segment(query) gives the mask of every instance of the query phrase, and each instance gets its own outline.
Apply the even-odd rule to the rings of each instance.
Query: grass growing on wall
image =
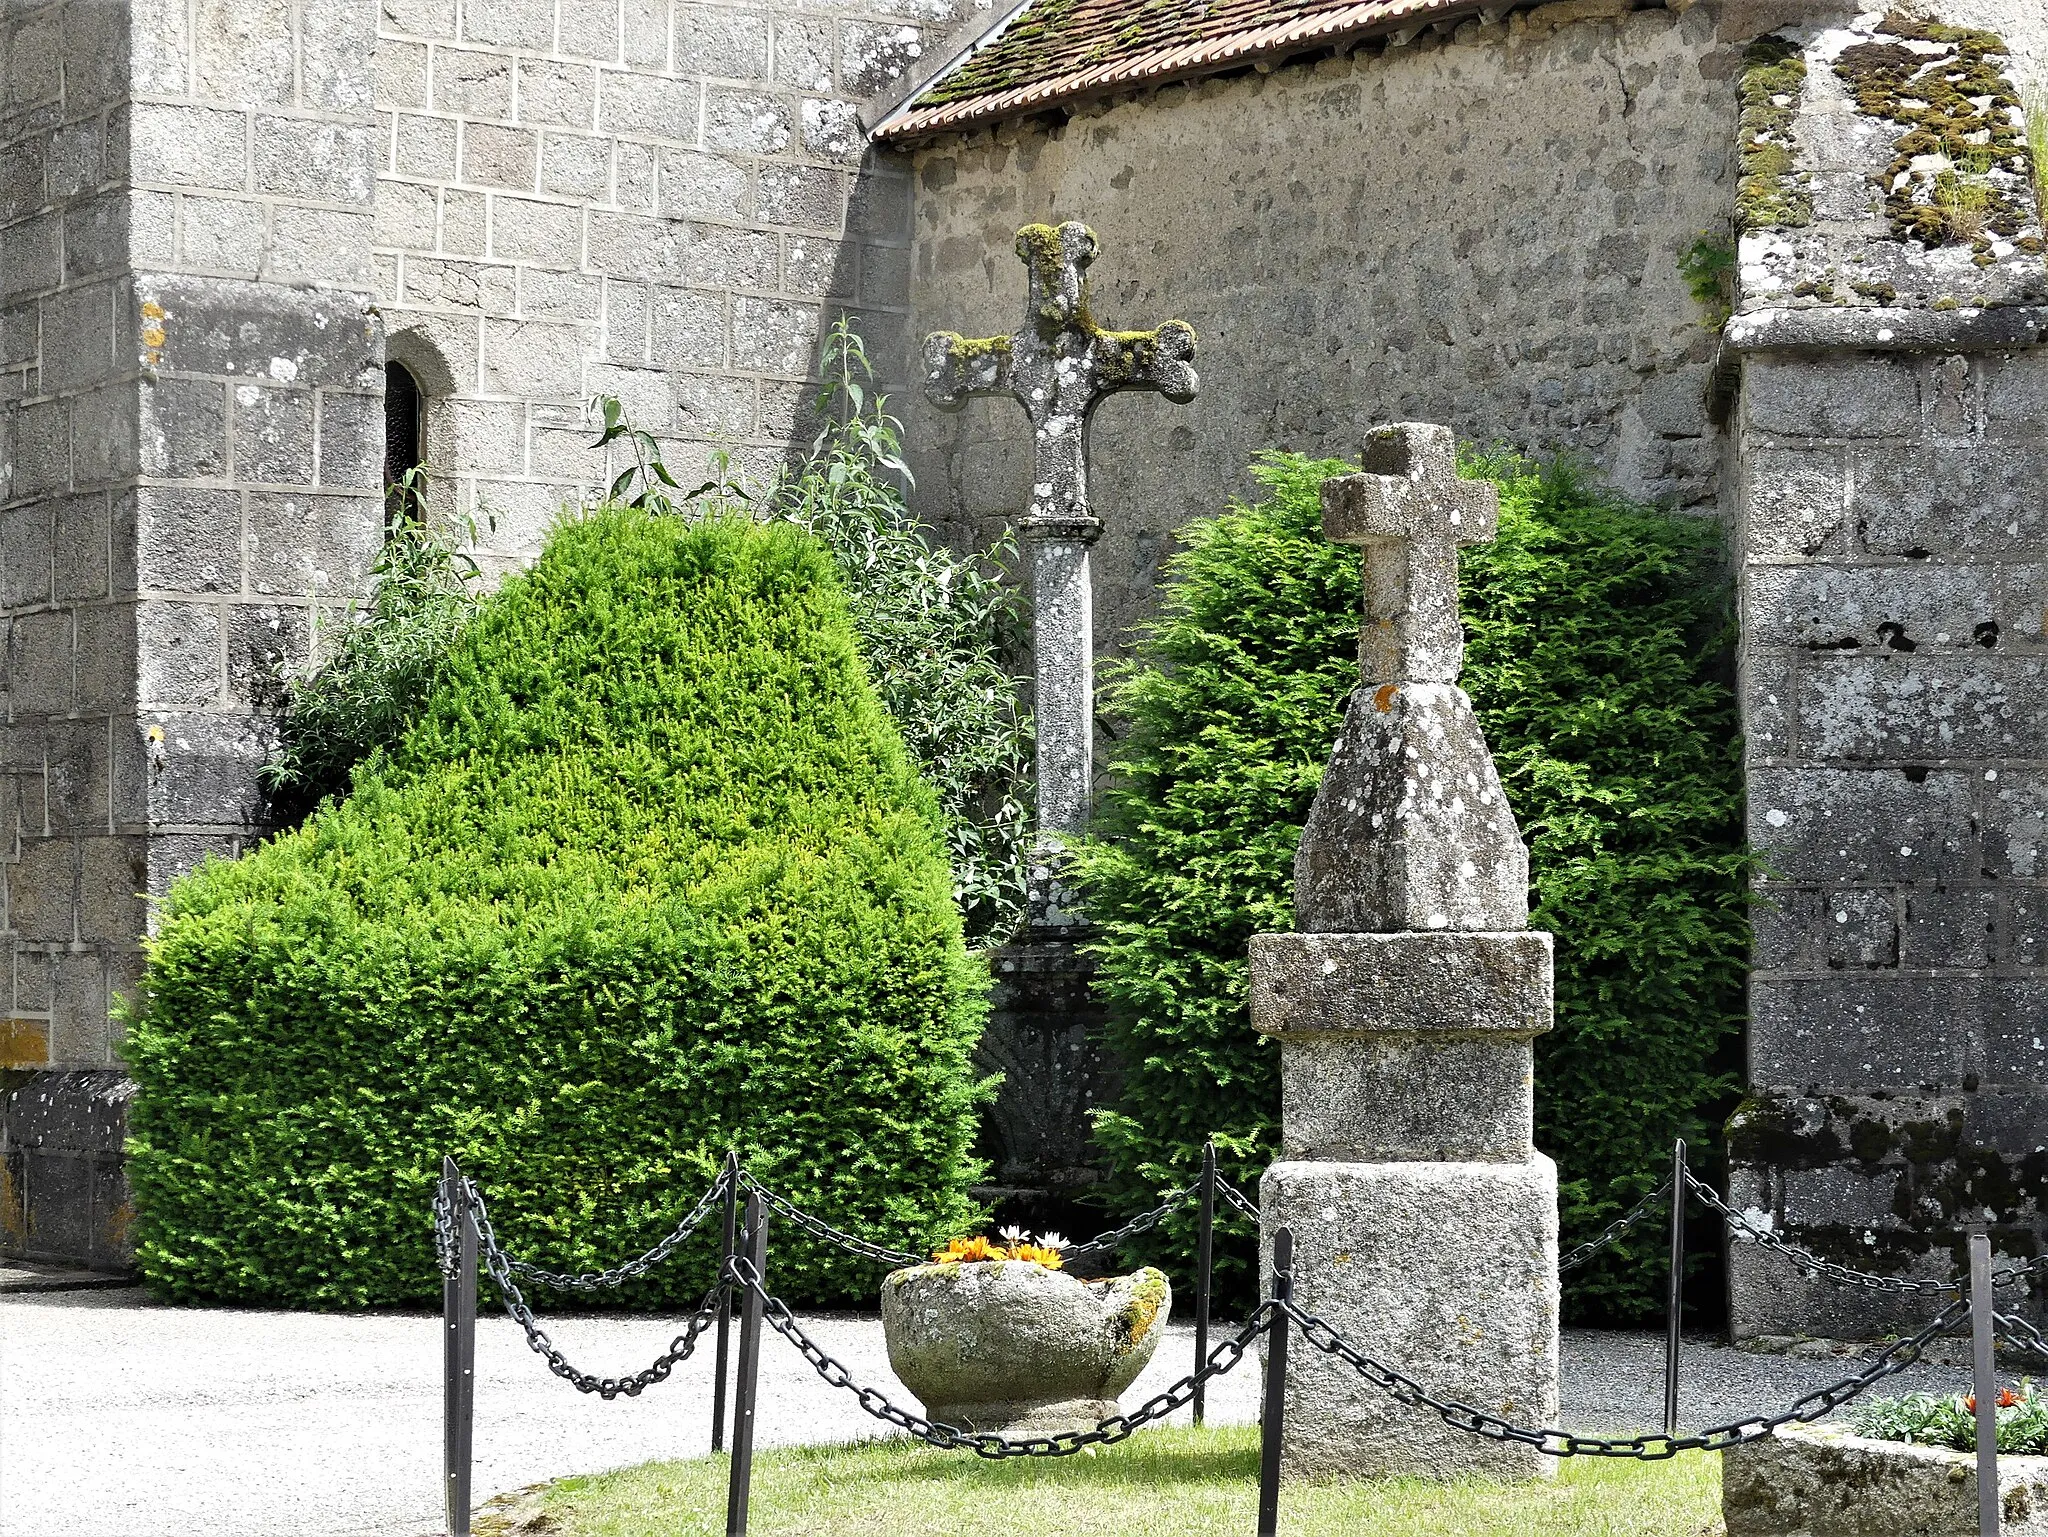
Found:
[[[1469,689],[1532,856],[1532,924],[1557,935],[1557,1027],[1538,1043],[1538,1145],[1559,1160],[1565,1244],[1591,1236],[1659,1181],[1675,1135],[1709,1143],[1735,1085],[1729,1055],[1740,1027],[1748,937],[1740,755],[1715,525],[1626,503],[1565,468],[1475,458],[1466,471],[1496,481],[1503,497],[1499,538],[1461,551]],[[1277,1148],[1277,1051],[1249,1027],[1245,947],[1254,933],[1292,928],[1291,859],[1356,676],[1360,556],[1320,535],[1319,485],[1351,465],[1269,453],[1254,466],[1266,496],[1189,526],[1168,574],[1162,613],[1133,662],[1111,675],[1106,711],[1126,723],[1097,837],[1081,862],[1125,1092],[1096,1128],[1133,1209],[1193,1175],[1205,1133],[1221,1132],[1226,1173],[1249,1183]],[[1647,1240],[1578,1272],[1567,1295],[1573,1316],[1621,1321],[1646,1317],[1658,1303],[1661,1259]],[[1188,1258],[1192,1229],[1178,1218],[1163,1230]]]
[[[532,571],[507,583],[461,632],[419,719],[395,750],[357,769],[352,792],[237,862],[207,864],[175,886],[148,956],[145,998],[124,1050],[138,1084],[130,1121],[137,1260],[150,1285],[172,1298],[343,1307],[419,1302],[438,1294],[427,1204],[443,1153],[453,1153],[485,1188],[507,1247],[553,1270],[597,1269],[647,1249],[687,1208],[729,1148],[801,1205],[882,1242],[913,1248],[965,1225],[978,1080],[968,1061],[985,1013],[986,973],[964,950],[936,807],[866,678],[833,562],[799,529],[712,517],[696,523],[612,506],[563,523]],[[871,1296],[868,1264],[785,1233],[776,1250],[777,1291],[814,1300]],[[715,1253],[700,1240],[627,1297],[644,1305],[694,1304],[710,1282]]]

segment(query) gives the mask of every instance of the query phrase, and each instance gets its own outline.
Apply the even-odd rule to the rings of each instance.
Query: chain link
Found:
[[[1347,1364],[1362,1377],[1404,1405],[1431,1410],[1452,1428],[1497,1441],[1522,1443],[1548,1456],[1587,1456],[1657,1461],[1691,1450],[1723,1451],[1732,1446],[1766,1437],[1783,1424],[1815,1420],[1833,1411],[1877,1382],[1904,1370],[1919,1360],[1926,1344],[1968,1315],[1968,1301],[1957,1299],[1916,1335],[1893,1343],[1861,1372],[1806,1395],[1776,1415],[1754,1416],[1688,1435],[1648,1433],[1628,1438],[1590,1437],[1552,1428],[1531,1429],[1461,1402],[1435,1397],[1413,1379],[1357,1350],[1328,1323],[1290,1302],[1279,1304],[1301,1327],[1304,1339],[1315,1348]]]
[[[766,1292],[760,1275],[742,1255],[734,1254],[727,1271],[732,1284],[751,1293],[762,1307],[764,1321],[793,1345],[828,1385],[854,1393],[865,1412],[943,1450],[968,1449],[988,1460],[1069,1456],[1092,1446],[1114,1444],[1193,1401],[1195,1387],[1232,1370],[1258,1336],[1270,1328],[1277,1313],[1275,1303],[1263,1302],[1237,1334],[1214,1347],[1200,1370],[1187,1375],[1128,1414],[1121,1413],[1099,1421],[1094,1428],[1012,1440],[997,1433],[961,1429],[900,1408],[873,1386],[856,1383],[849,1369],[804,1332],[786,1304]]]
[[[668,1379],[676,1364],[692,1356],[698,1340],[715,1321],[722,1284],[713,1286],[690,1318],[687,1327],[651,1365],[630,1376],[613,1378],[586,1373],[575,1367],[543,1331],[513,1277],[513,1262],[500,1247],[484,1202],[474,1183],[465,1178],[462,1182],[465,1203],[478,1231],[484,1268],[498,1288],[507,1313],[521,1327],[530,1348],[545,1359],[551,1372],[584,1393],[594,1393],[608,1401],[620,1396],[636,1397],[647,1387]],[[452,1250],[454,1242],[454,1218],[447,1202],[437,1202],[437,1241]],[[448,1213],[444,1233],[440,1218]]]
[[[1262,1215],[1260,1208],[1256,1203],[1233,1186],[1219,1177],[1216,1183],[1218,1192],[1224,1197],[1225,1201],[1243,1215],[1255,1222],[1261,1221]]]
[[[432,1212],[437,1265],[444,1280],[456,1278],[459,1266],[453,1206],[448,1196],[445,1180],[436,1180],[432,1202]]]
[[[1191,1185],[1173,1191],[1157,1206],[1132,1218],[1119,1227],[1101,1234],[1087,1242],[1071,1246],[1062,1251],[1065,1259],[1111,1253],[1126,1241],[1152,1229],[1190,1198],[1199,1187]]]
[[[845,1232],[802,1210],[748,1173],[742,1172],[740,1177],[745,1187],[759,1194],[763,1203],[802,1229],[856,1255],[894,1266],[916,1265],[925,1262],[925,1256],[872,1243]]]
[[[1671,1179],[1667,1176],[1659,1185],[1644,1196],[1625,1214],[1611,1223],[1596,1237],[1577,1246],[1561,1257],[1558,1268],[1561,1275],[1586,1262],[1610,1246],[1667,1201],[1671,1190]]]
[[[2015,1315],[1994,1312],[1994,1323],[2005,1331],[2005,1337],[2008,1343],[2043,1358],[2048,1358],[2048,1335],[2032,1323]]]
[[[1794,1266],[1807,1274],[1838,1284],[1897,1295],[1930,1295],[1961,1296],[1965,1288],[1955,1279],[1912,1279],[1867,1272],[1824,1258],[1754,1223],[1727,1203],[1713,1189],[1688,1171],[1687,1181],[1694,1194],[1731,1225],[1732,1235],[1784,1256]],[[1990,1277],[1994,1288],[2007,1286],[2038,1274],[2048,1274],[2048,1256],[2040,1256],[2025,1264],[2000,1267]]]
[[[721,1199],[727,1188],[728,1175],[723,1171],[680,1223],[653,1247],[638,1257],[606,1270],[578,1273],[559,1273],[547,1271],[527,1261],[507,1256],[507,1263],[512,1272],[554,1289],[591,1291],[614,1287],[651,1271],[692,1235]]]

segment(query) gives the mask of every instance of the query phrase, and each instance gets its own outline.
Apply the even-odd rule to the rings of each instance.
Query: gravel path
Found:
[[[0,1537],[421,1537],[437,1531],[440,1426],[438,1318],[416,1315],[336,1316],[158,1307],[134,1290],[0,1296]],[[480,1323],[476,1497],[553,1477],[708,1449],[710,1351],[637,1400],[599,1401],[551,1378],[501,1316]],[[1647,1334],[1571,1332],[1564,1343],[1564,1422],[1591,1430],[1649,1426],[1661,1413],[1661,1341]],[[1762,1357],[1692,1345],[1683,1355],[1684,1420],[1702,1425],[1778,1403],[1845,1374],[1845,1362]],[[844,1392],[830,1392],[781,1340],[765,1341],[759,1435],[764,1444],[848,1440],[880,1430]],[[662,1318],[561,1318],[550,1330],[583,1369],[614,1373],[646,1364],[675,1331]],[[820,1341],[866,1380],[895,1392],[877,1320],[838,1314],[805,1320]],[[1256,1416],[1256,1373],[1243,1368],[1210,1386],[1211,1420],[1247,1423]],[[1174,1327],[1128,1405],[1184,1373],[1192,1356],[1192,1328]],[[1901,1386],[1953,1386],[1966,1378],[1959,1369],[1916,1368]]]

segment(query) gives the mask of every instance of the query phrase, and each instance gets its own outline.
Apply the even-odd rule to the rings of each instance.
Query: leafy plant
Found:
[[[454,644],[421,718],[396,748],[359,768],[352,793],[236,862],[210,862],[174,885],[148,953],[143,1002],[123,1049],[138,1084],[129,1125],[137,1262],[151,1285],[172,1298],[347,1307],[423,1302],[437,1292],[427,1204],[445,1152],[481,1181],[507,1246],[554,1270],[589,1270],[650,1247],[734,1147],[763,1180],[855,1232],[903,1248],[933,1243],[973,1222],[971,1142],[982,1085],[969,1060],[986,1009],[987,971],[964,950],[936,808],[866,678],[833,562],[800,530],[724,516],[693,521],[607,506],[557,527],[535,567],[485,602]],[[872,1295],[867,1264],[789,1233],[776,1243],[776,1290],[819,1300]],[[640,1305],[694,1305],[710,1282],[713,1251],[697,1244],[628,1295]]]
[[[1565,1242],[1587,1238],[1654,1186],[1676,1135],[1707,1144],[1735,1088],[1730,1053],[1742,1016],[1748,929],[1738,718],[1728,676],[1728,624],[1713,524],[1627,504],[1571,470],[1495,457],[1466,464],[1501,487],[1500,536],[1460,553],[1468,646],[1465,679],[1533,858],[1533,925],[1556,933],[1557,1027],[1538,1042],[1538,1143],[1559,1160]],[[1113,1045],[1125,1068],[1123,1097],[1096,1122],[1128,1210],[1193,1177],[1204,1137],[1215,1129],[1226,1175],[1249,1183],[1277,1150],[1277,1057],[1249,1028],[1246,948],[1252,934],[1292,928],[1291,859],[1356,676],[1360,559],[1321,537],[1319,486],[1354,466],[1274,452],[1253,466],[1266,498],[1189,526],[1168,571],[1162,612],[1133,661],[1110,674],[1106,705],[1126,724],[1096,839],[1080,853]],[[1656,1245],[1628,1241],[1576,1274],[1570,1306],[1579,1317],[1642,1318],[1659,1306]],[[1191,1224],[1176,1216],[1157,1230],[1190,1254]]]
[[[1732,310],[1737,253],[1733,243],[1708,231],[1694,241],[1679,257],[1678,269],[1691,295],[1709,314],[1711,328],[1718,329],[1726,323]]]
[[[1857,1434],[1874,1439],[1898,1441],[1968,1451],[1976,1447],[1975,1394],[1937,1395],[1911,1392],[1901,1396],[1870,1400],[1851,1405],[1849,1423]],[[1994,1412],[1997,1451],[2025,1455],[2048,1455],[2048,1398],[2037,1391],[2031,1382],[2023,1380],[2018,1390],[2001,1389]]]
[[[661,515],[675,515],[686,505],[714,497],[721,506],[750,499],[741,476],[735,471],[729,450],[720,448],[712,457],[713,476],[685,493],[666,465],[658,438],[627,420],[622,404],[616,396],[598,395],[590,406],[600,414],[603,424],[600,436],[590,447],[602,450],[623,441],[634,461],[621,469],[611,483],[603,501]]]
[[[2037,222],[2048,226],[2048,79],[2036,78],[2023,87],[2020,92],[2025,120],[2025,135],[2035,192]]]
[[[475,563],[422,517],[399,517],[371,573],[368,599],[360,609],[344,608],[332,633],[314,632],[315,665],[285,675],[286,707],[279,720],[277,745],[258,777],[273,822],[296,827],[323,799],[347,795],[355,768],[379,750],[394,747],[420,715],[445,666],[450,648],[482,600],[481,578]],[[401,509],[422,505],[425,475],[415,468],[388,494]]]
[[[903,490],[910,482],[896,422],[876,393],[864,345],[842,317],[825,339],[818,409],[826,421],[803,464],[782,477],[763,499],[771,515],[803,527],[830,551],[838,564],[870,675],[944,812],[956,894],[973,941],[1005,938],[1022,916],[1030,838],[1031,720],[1019,705],[1017,683],[1002,661],[1017,627],[1014,538],[1010,533],[976,556],[964,556],[946,547],[912,514]]]

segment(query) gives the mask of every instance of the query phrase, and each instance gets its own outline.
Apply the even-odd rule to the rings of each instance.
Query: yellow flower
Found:
[[[1064,1257],[1058,1249],[1026,1243],[1014,1245],[1009,1249],[1009,1258],[1030,1262],[1055,1271],[1063,1269]]]
[[[1007,1257],[1004,1251],[992,1245],[986,1237],[977,1236],[966,1238],[955,1238],[942,1250],[935,1253],[933,1257],[936,1263],[971,1263]]]

